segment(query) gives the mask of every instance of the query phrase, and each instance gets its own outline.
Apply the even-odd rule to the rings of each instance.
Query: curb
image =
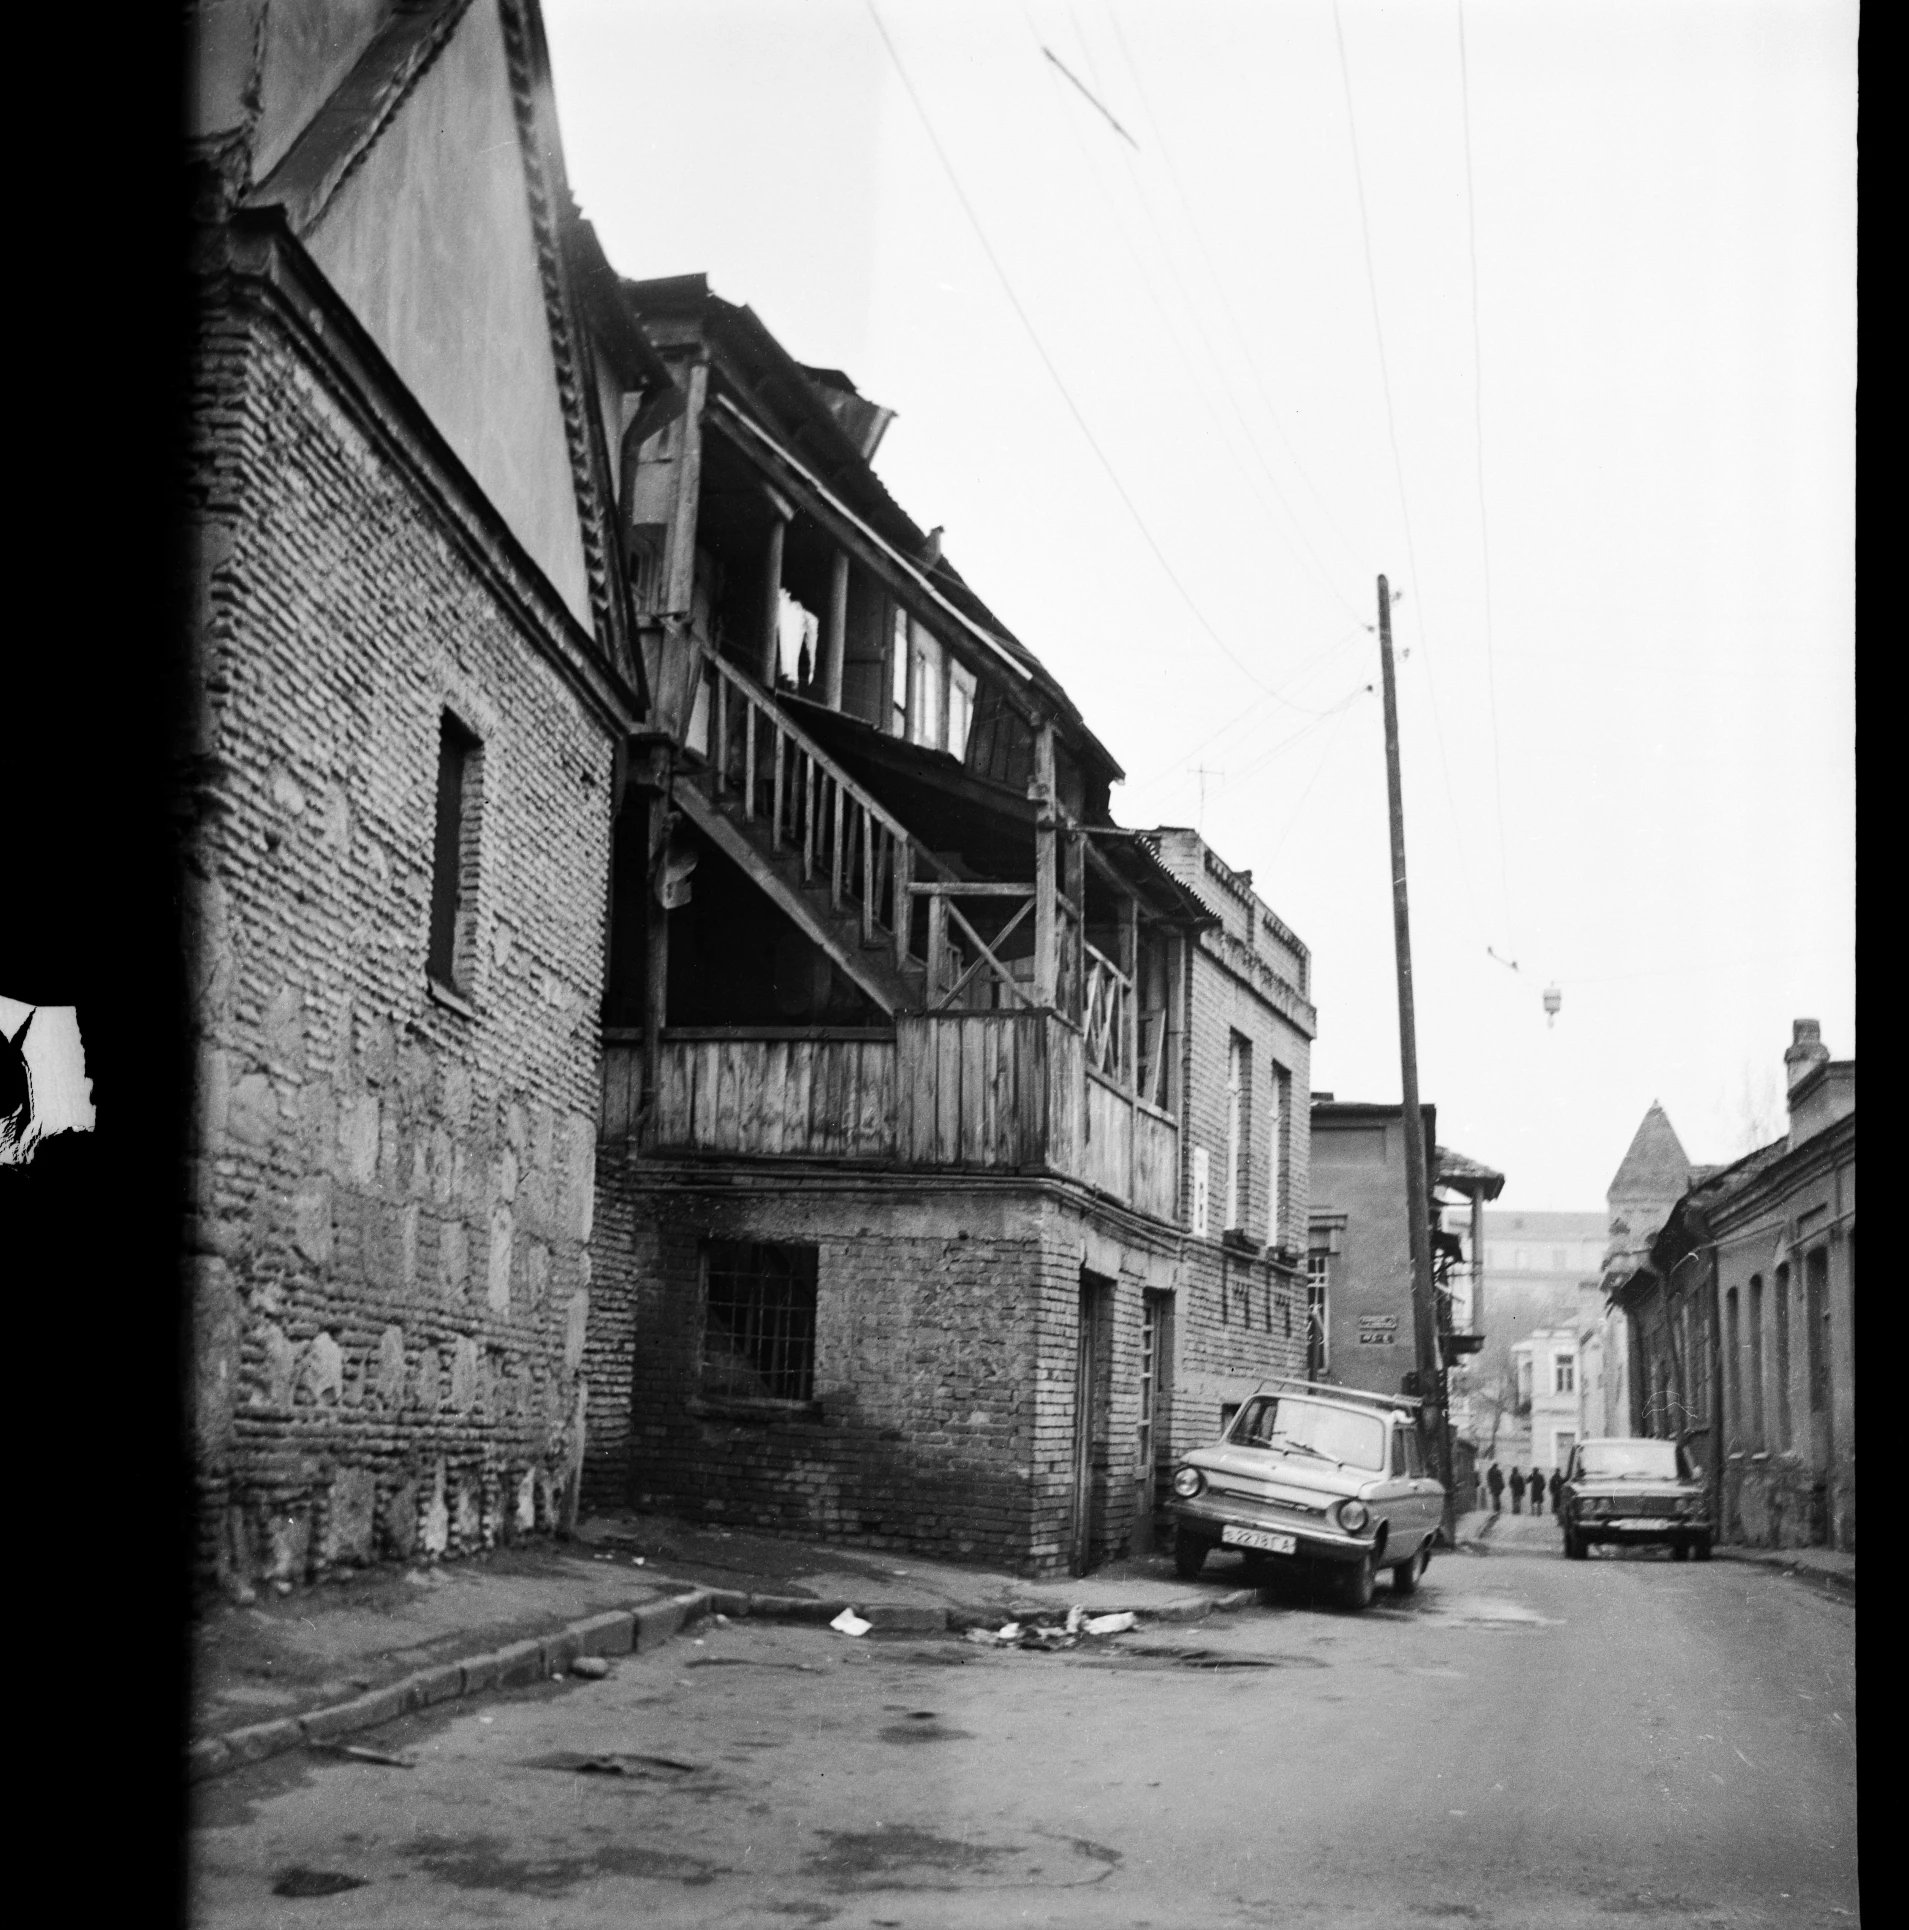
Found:
[[[519,1640],[496,1650],[426,1667],[383,1687],[305,1714],[275,1718],[193,1741],[185,1752],[187,1780],[191,1784],[304,1746],[330,1744],[427,1707],[500,1688],[523,1686],[563,1674],[580,1656],[617,1656],[650,1651],[705,1616],[827,1624],[851,1606],[880,1632],[959,1633],[1011,1619],[1039,1619],[1057,1613],[1049,1603],[995,1611],[826,1600],[677,1585],[682,1591],[632,1609],[607,1611],[567,1624],[543,1637]],[[1133,1610],[1090,1609],[1090,1615],[1131,1612],[1139,1622],[1191,1622],[1249,1606],[1258,1591],[1242,1588],[1217,1597],[1194,1596]]]
[[[1786,1577],[1823,1585],[1834,1592],[1854,1598],[1856,1592],[1856,1575],[1787,1558],[1784,1551],[1719,1545],[1713,1549],[1713,1558],[1775,1570]]]

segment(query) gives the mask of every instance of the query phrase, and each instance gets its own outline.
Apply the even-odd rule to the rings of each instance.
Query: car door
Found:
[[[1384,1481],[1374,1496],[1373,1509],[1389,1523],[1387,1558],[1417,1545],[1424,1535],[1420,1523],[1423,1505],[1412,1472],[1411,1450],[1416,1449],[1416,1438],[1410,1426],[1393,1424],[1389,1429],[1387,1473]]]
[[[1424,1464],[1422,1446],[1415,1427],[1406,1422],[1396,1430],[1403,1446],[1406,1467],[1410,1481],[1412,1518],[1415,1544],[1436,1532],[1442,1524],[1444,1493],[1438,1481],[1430,1475]]]

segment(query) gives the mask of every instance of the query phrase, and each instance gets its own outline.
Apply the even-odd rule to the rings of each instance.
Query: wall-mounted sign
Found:
[[[1360,1345],[1397,1346],[1397,1336],[1395,1332],[1361,1328],[1357,1337]]]
[[[1399,1321],[1396,1315],[1368,1315],[1358,1316],[1358,1341],[1360,1345],[1396,1346]]]

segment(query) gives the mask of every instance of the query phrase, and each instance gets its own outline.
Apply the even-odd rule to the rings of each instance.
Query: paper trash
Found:
[[[1106,1614],[1086,1620],[1083,1626],[1086,1633],[1092,1635],[1109,1635],[1133,1629],[1137,1626],[1135,1614],[1130,1611]]]
[[[859,1617],[852,1607],[847,1607],[828,1625],[834,1630],[853,1637],[863,1636],[873,1627],[872,1623]]]

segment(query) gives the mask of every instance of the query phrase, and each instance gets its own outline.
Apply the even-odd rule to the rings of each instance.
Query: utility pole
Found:
[[[1446,1488],[1446,1532],[1453,1533],[1450,1453],[1446,1427],[1443,1375],[1440,1366],[1432,1268],[1428,1160],[1419,1098],[1397,711],[1388,581],[1382,574],[1377,584],[1391,849],[1408,1214],[1412,1276],[1417,1385],[1421,1399],[1422,1438],[1433,1473]]]

